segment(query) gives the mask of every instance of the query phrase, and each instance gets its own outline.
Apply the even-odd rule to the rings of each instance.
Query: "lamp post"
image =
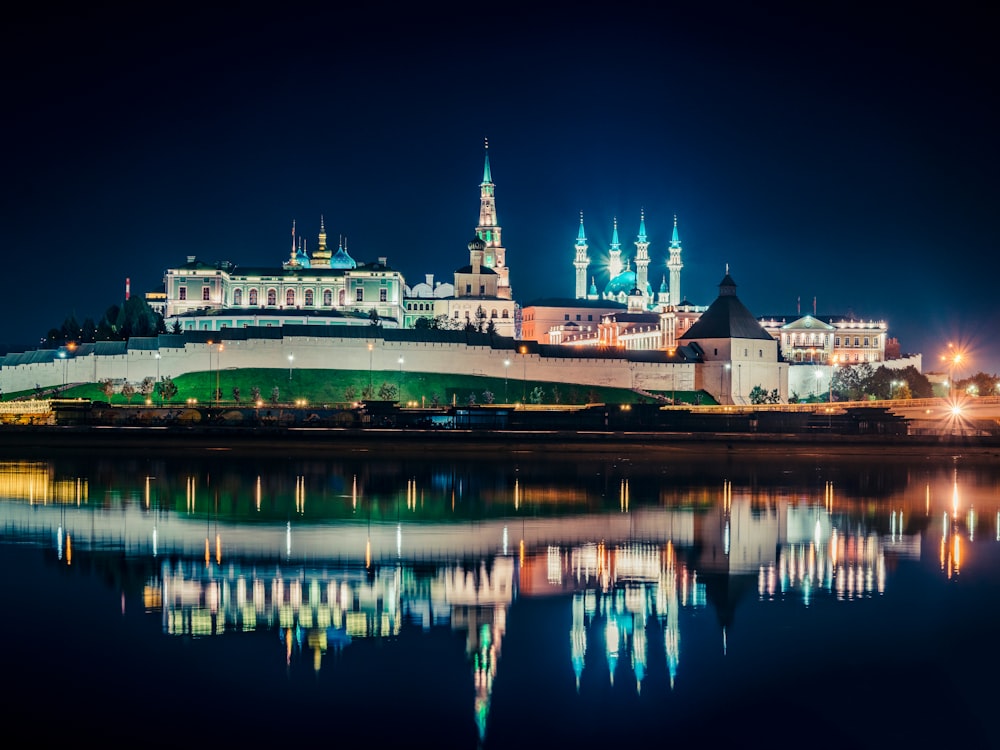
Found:
[[[292,379],[292,375],[293,369],[292,371],[294,356],[293,354],[289,354],[288,356],[289,366],[289,378],[290,382]]]
[[[835,355],[832,360],[829,387],[828,401],[832,404],[832,384],[833,382],[838,360]]]
[[[508,373],[509,367],[511,363],[509,359],[505,359],[503,363],[505,370],[505,381],[504,404],[508,403]]]
[[[155,388],[159,396],[160,407],[162,404],[162,388],[160,384],[160,365],[161,355],[158,351],[155,355],[155,357],[157,368],[157,378]]]
[[[725,378],[724,391],[727,403],[732,403],[733,401],[731,392],[731,363],[727,362],[724,365],[724,374]]]
[[[399,400],[402,404],[402,373],[404,362],[405,361],[403,356],[398,357],[399,370],[399,374],[397,387]]]
[[[372,373],[373,365],[373,344],[369,342],[368,346],[369,356],[369,381],[368,398],[372,398],[373,394],[372,392],[373,388],[373,377]]]
[[[63,368],[63,372],[62,385],[65,389],[67,376],[66,375],[66,355],[65,351],[60,351],[59,356],[62,360]]]
[[[219,342],[217,351],[216,366],[216,379],[215,400],[217,405],[221,398],[220,378],[221,372],[221,352],[224,347],[223,343]]]
[[[520,352],[522,356],[523,367],[522,386],[522,403],[526,403],[526,359],[527,347],[522,346],[520,349]]]
[[[822,373],[818,368],[815,373],[816,383],[816,388],[815,393],[818,401],[820,397],[821,387]]]

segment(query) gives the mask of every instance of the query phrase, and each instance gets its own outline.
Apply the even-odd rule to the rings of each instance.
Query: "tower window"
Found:
[[[364,302],[364,289],[359,287],[356,291],[356,302]]]
[[[206,301],[210,299],[210,291],[209,287],[205,286],[207,287],[203,287],[202,294],[202,299]]]

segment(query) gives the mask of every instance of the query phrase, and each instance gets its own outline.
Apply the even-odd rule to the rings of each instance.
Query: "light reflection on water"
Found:
[[[725,454],[682,456],[444,457],[244,458],[217,455],[152,461],[100,460],[0,461],[0,545],[8,589],[5,643],[30,641],[44,648],[19,650],[8,673],[22,688],[41,687],[46,666],[73,677],[73,697],[38,701],[29,689],[17,703],[25,720],[46,728],[50,711],[79,728],[110,726],[139,731],[147,744],[190,736],[221,740],[357,737],[370,744],[418,738],[436,747],[593,746],[624,740],[756,741],[762,735],[822,745],[885,746],[937,736],[924,707],[928,702],[962,714],[963,745],[987,747],[994,737],[988,695],[976,687],[983,676],[996,679],[996,589],[1000,576],[1000,461],[969,456],[853,458]]]

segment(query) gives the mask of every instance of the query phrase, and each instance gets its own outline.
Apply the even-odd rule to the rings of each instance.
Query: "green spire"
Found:
[[[671,243],[671,247],[676,248],[680,248],[680,243],[677,225],[677,218],[675,214],[674,220]]]
[[[644,210],[641,210],[641,215],[639,233],[637,238],[639,242],[645,243],[647,240],[647,236],[644,221]]]
[[[580,217],[580,225],[576,245],[578,246],[582,246],[586,244],[586,239],[584,227],[583,214],[581,210]]]
[[[619,240],[617,223],[617,219],[615,216],[614,220],[613,237],[612,236],[611,248],[614,250],[620,250],[621,245]]]
[[[485,156],[484,172],[483,179],[483,184],[488,184],[492,183],[491,173],[488,154],[488,139],[484,139],[484,145],[486,153]]]

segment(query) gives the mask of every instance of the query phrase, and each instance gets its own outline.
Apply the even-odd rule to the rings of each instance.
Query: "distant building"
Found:
[[[184,264],[167,269],[164,280],[163,314],[168,330],[176,323],[183,330],[215,330],[253,326],[274,327],[288,324],[369,325],[376,324],[393,328],[402,326],[404,278],[401,273],[388,266],[385,256],[369,264],[359,264],[348,254],[342,240],[336,254],[327,249],[324,223],[321,216],[318,248],[311,256],[305,252],[303,243],[297,242],[293,223],[291,258],[278,267],[240,267],[228,261],[205,263],[190,255]]]
[[[789,321],[785,318],[767,317],[760,319],[760,324],[779,344],[782,356],[791,363],[828,364],[832,362],[843,364],[880,363],[887,359],[887,325],[885,321],[863,320],[847,317],[806,315]]]

